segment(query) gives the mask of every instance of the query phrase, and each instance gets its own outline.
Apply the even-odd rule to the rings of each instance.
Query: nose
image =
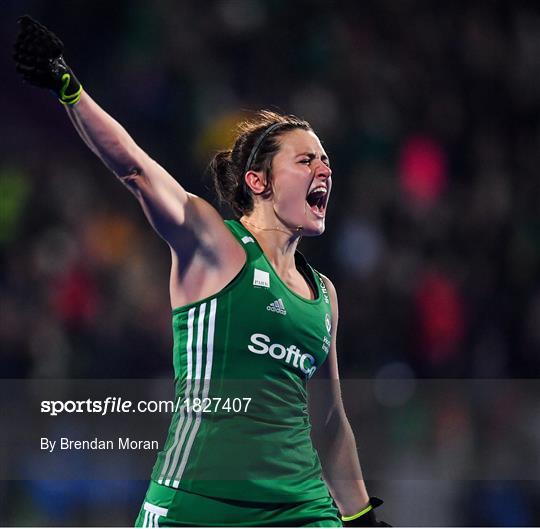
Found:
[[[318,165],[315,174],[317,177],[327,179],[331,177],[332,173],[332,171],[328,165],[321,160],[318,160]]]

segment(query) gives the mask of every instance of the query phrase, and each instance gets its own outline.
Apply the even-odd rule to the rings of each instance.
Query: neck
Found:
[[[266,221],[253,215],[248,216],[244,216],[239,220],[255,237],[267,257],[272,263],[276,270],[282,271],[286,271],[292,267],[295,268],[294,259],[294,255],[301,236],[301,227],[298,229],[293,229],[286,226],[276,218],[273,223]]]

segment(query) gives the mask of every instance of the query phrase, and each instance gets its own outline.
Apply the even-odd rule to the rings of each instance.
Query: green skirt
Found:
[[[135,527],[230,527],[342,527],[338,512],[331,497],[322,498],[296,503],[268,503],[212,498],[165,486],[151,481],[142,507],[135,523]]]

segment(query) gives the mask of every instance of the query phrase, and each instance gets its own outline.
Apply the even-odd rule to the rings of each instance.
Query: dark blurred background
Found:
[[[167,246],[152,232],[135,200],[82,144],[53,95],[25,85],[16,77],[10,56],[20,14],[29,13],[60,35],[66,46],[66,58],[89,93],[128,130],[141,146],[189,190],[215,202],[204,170],[214,151],[229,146],[233,125],[251,109],[268,108],[296,114],[312,122],[332,160],[334,185],[325,235],[300,243],[311,264],[334,280],[340,300],[339,364],[343,378],[450,379],[538,379],[540,368],[540,11],[534,2],[323,1],[249,0],[174,1],[4,0],[0,6],[1,135],[0,150],[0,377],[5,378],[146,378],[172,375]],[[387,496],[393,523],[448,525],[540,525],[538,481],[525,480],[459,481],[427,483],[417,480],[395,488],[380,481],[371,492]],[[10,525],[112,525],[133,523],[146,484],[110,484],[113,509],[90,483],[4,483],[0,488],[0,521]],[[474,444],[475,402],[459,399],[451,402],[420,402],[410,422],[395,414],[397,423],[387,426],[399,440],[428,408],[435,421],[448,421]],[[540,441],[540,411],[537,405],[521,417],[536,443]],[[448,439],[427,429],[424,437],[444,447]],[[507,411],[491,419],[502,423],[516,410],[509,396]],[[434,515],[426,520],[416,515],[430,501]],[[359,425],[378,420],[365,409]],[[403,449],[420,455],[422,448],[411,443]],[[362,455],[362,426],[356,433]]]

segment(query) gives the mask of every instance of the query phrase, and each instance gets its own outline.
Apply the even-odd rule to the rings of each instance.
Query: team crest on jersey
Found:
[[[330,317],[328,313],[326,313],[325,318],[325,323],[327,331],[330,335],[331,331],[331,321]]]
[[[253,285],[255,286],[269,288],[270,286],[270,277],[269,272],[268,272],[254,268]]]

